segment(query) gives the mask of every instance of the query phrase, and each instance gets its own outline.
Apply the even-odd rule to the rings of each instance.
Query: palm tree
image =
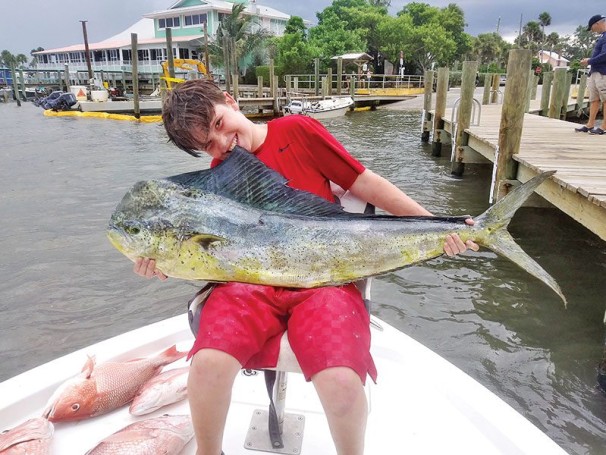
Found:
[[[549,13],[545,12],[544,12],[539,15],[539,23],[541,27],[542,31],[542,35],[541,50],[542,50],[545,44],[546,38],[545,31],[545,27],[550,25],[552,19]]]
[[[225,71],[226,81],[226,90],[230,91],[230,77],[238,73],[238,68],[239,60],[248,55],[260,45],[269,35],[264,29],[260,28],[254,30],[253,16],[242,14],[246,7],[245,3],[233,4],[231,13],[223,18],[217,30],[215,46],[210,47],[216,57],[222,58]]]

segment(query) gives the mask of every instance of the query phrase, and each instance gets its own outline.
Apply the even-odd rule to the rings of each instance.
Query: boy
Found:
[[[370,353],[369,317],[361,297],[354,284],[313,289],[289,289],[239,283],[221,283],[213,290],[203,308],[198,336],[190,353],[192,360],[188,384],[188,392],[199,455],[219,455],[234,380],[241,367],[254,368],[276,366],[280,336],[288,328],[289,339],[306,379],[313,382],[325,411],[338,454],[363,454],[367,411],[366,398],[363,387],[367,374],[376,380],[376,371]],[[386,180],[366,169],[318,122],[305,116],[295,115],[273,120],[266,124],[254,124],[241,113],[235,100],[208,80],[192,80],[184,83],[169,93],[163,108],[163,121],[170,140],[180,148],[197,157],[200,149],[213,157],[212,166],[224,159],[237,144],[250,151],[268,166],[285,176],[290,186],[311,192],[332,201],[330,180],[360,198],[394,215],[432,215]],[[134,273],[148,277],[166,278],[151,259],[141,258],[135,264]],[[463,243],[457,235],[448,238],[444,246],[445,254],[452,255],[479,247],[473,242]]]

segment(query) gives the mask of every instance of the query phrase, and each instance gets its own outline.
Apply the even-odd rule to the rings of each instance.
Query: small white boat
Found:
[[[328,98],[316,101],[311,101],[303,99],[292,99],[284,108],[284,115],[300,114],[309,116],[318,119],[323,119],[339,117],[343,115],[354,106],[354,100],[349,96],[344,97]]]
[[[411,338],[373,317],[372,351],[379,373],[378,383],[373,385],[370,378],[366,387],[370,410],[366,438],[366,454],[437,454],[441,453],[473,455],[506,454],[566,454],[564,450],[506,403],[460,370]],[[323,411],[312,384],[305,382],[302,375],[290,373],[286,397],[284,433],[284,449],[271,450],[263,419],[258,420],[269,404],[263,373],[244,371],[236,379],[225,433],[223,449],[227,455],[237,455],[261,453],[293,453],[307,455],[335,454],[335,450]],[[121,335],[80,350],[23,373],[0,384],[0,431],[15,427],[31,417],[40,417],[50,396],[61,383],[78,373],[89,355],[95,355],[98,361],[115,360],[121,361],[152,355],[176,343],[179,350],[188,350],[193,340],[186,315],[180,315]],[[107,436],[144,417],[132,417],[126,406],[105,415],[73,423],[56,423],[51,449],[51,454],[83,454]],[[189,414],[187,402],[183,401],[155,411],[149,418],[167,414]],[[181,453],[195,454],[195,444],[192,439]],[[181,368],[185,361],[181,359],[165,368]]]

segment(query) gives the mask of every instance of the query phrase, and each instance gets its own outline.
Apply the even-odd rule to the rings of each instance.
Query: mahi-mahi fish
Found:
[[[558,284],[542,267],[519,247],[506,229],[514,213],[542,182],[556,171],[544,172],[516,188],[477,218],[473,226],[467,225],[464,217],[409,217],[347,213],[338,205],[312,194],[289,187],[285,178],[269,168],[246,150],[236,147],[224,161],[216,167],[166,178],[137,182],[125,195],[111,216],[108,233],[111,243],[128,258],[148,257],[156,260],[156,267],[169,277],[220,282],[232,281],[286,287],[309,288],[342,284],[392,271],[442,255],[447,234],[457,233],[463,242],[471,240],[506,257],[542,281],[567,302]]]

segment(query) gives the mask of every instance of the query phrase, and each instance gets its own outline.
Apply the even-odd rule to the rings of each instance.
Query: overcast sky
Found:
[[[140,19],[144,13],[165,9],[173,4],[175,0],[21,0],[13,3],[14,10],[3,15],[0,27],[0,51],[6,49],[14,54],[23,53],[29,56],[31,49],[41,46],[46,49],[62,47],[83,42],[80,20],[87,20],[89,43],[100,41],[121,32]],[[537,20],[540,13],[547,12],[552,16],[552,25],[546,29],[547,33],[555,31],[562,35],[572,34],[578,25],[586,25],[589,18],[595,14],[606,14],[606,3],[602,0],[457,0],[428,0],[424,2],[437,7],[444,7],[451,3],[456,3],[463,9],[467,25],[466,32],[474,35],[496,31],[500,18],[499,31],[505,38],[517,36],[521,15],[523,24],[531,20]],[[258,0],[259,4],[270,6],[288,14],[301,16],[315,24],[317,12],[332,4],[332,0]],[[408,2],[403,0],[392,0],[391,14],[395,14]]]

